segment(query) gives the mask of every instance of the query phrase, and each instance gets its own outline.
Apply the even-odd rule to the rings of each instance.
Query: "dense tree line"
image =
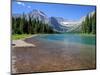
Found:
[[[49,25],[43,22],[38,20],[38,18],[36,19],[31,18],[29,14],[28,17],[28,19],[26,19],[26,17],[23,13],[23,16],[19,17],[12,17],[12,33],[15,34],[31,34],[44,33],[54,33],[53,28]]]
[[[87,15],[85,19],[82,23],[82,33],[89,33],[96,34],[96,12],[93,12],[95,13],[91,16]]]

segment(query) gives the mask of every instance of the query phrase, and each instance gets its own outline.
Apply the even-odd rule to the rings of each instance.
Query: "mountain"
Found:
[[[66,27],[67,29],[66,33],[67,32],[70,32],[75,31],[79,26],[80,28],[81,22],[79,21],[63,21],[59,23],[61,24],[61,25]]]
[[[39,19],[37,20],[41,21],[45,23],[48,23],[49,21],[49,19],[47,15],[43,12],[39,10],[35,9],[32,10],[32,11],[26,14],[24,14],[26,19],[29,20],[29,15],[31,18],[32,19]],[[13,17],[22,17],[24,15],[22,14],[12,14]]]
[[[82,16],[79,20],[75,21],[71,21],[67,20],[60,22],[60,24],[66,27],[67,27],[67,31],[65,32],[80,32],[82,27],[82,22],[85,21],[85,20],[88,14],[90,18],[91,17],[92,17],[95,12],[96,11],[93,11],[84,16]]]
[[[30,17],[33,19],[39,19],[37,20],[41,21],[45,23],[48,23],[49,21],[48,16],[43,12],[39,10],[35,9],[33,11],[29,13]]]
[[[38,20],[48,24],[51,26],[52,26],[52,27],[55,31],[62,32],[80,32],[81,31],[81,27],[82,23],[85,19],[87,15],[84,16],[78,20],[76,21],[72,21],[65,19],[62,17],[56,17],[52,16],[54,17],[49,17],[42,11],[35,9],[34,10],[30,12],[27,14],[25,14],[27,21],[29,19],[28,15],[29,17],[30,15],[31,19],[38,19]],[[24,15],[22,14],[12,14],[13,17],[21,17]],[[88,14],[89,16],[93,16],[93,15],[95,11],[92,12]]]
[[[60,22],[64,21],[64,19],[63,18],[59,18],[59,19],[56,17],[50,17],[49,20],[50,25],[57,31],[62,32],[66,32],[67,31],[66,27],[61,25]]]

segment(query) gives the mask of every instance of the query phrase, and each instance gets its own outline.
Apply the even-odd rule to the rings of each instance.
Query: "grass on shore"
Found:
[[[32,36],[32,34],[13,34],[12,36],[12,40],[24,39],[25,38]]]

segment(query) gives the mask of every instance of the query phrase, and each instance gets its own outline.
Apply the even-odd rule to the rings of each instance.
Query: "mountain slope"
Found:
[[[30,17],[33,19],[38,19],[40,21],[45,22],[43,23],[48,23],[48,16],[43,12],[39,10],[34,9],[33,11],[29,13]]]
[[[49,20],[50,23],[55,30],[61,32],[66,32],[67,30],[67,28],[66,27],[61,25],[59,21],[56,17],[51,17]]]
[[[39,19],[37,20],[44,22],[42,23],[46,23],[50,25],[51,27],[52,25],[52,27],[55,31],[62,32],[80,32],[81,31],[81,27],[82,23],[85,19],[87,15],[84,16],[79,20],[77,21],[72,21],[65,19],[61,17],[49,17],[42,11],[35,9],[34,10],[27,14],[25,14],[27,21],[29,19],[28,15],[29,17],[30,15],[31,19]],[[22,15],[20,14],[14,14],[11,16],[16,17],[22,17]],[[88,14],[89,16],[93,16],[94,12],[95,11],[92,12]]]

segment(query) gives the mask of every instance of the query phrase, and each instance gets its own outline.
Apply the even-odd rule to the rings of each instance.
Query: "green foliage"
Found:
[[[32,36],[31,34],[13,34],[12,37],[13,40],[24,39],[24,38]]]
[[[22,17],[12,17],[12,33],[15,34],[31,34],[44,33],[55,33],[52,27],[49,27],[51,26],[47,24],[42,22],[42,21],[37,20],[39,19],[34,19],[30,17],[30,15],[27,16],[30,18],[26,19],[26,15],[25,17],[24,13]]]
[[[82,23],[82,33],[86,33],[91,34],[89,33],[96,34],[96,12],[92,15],[94,16],[91,16],[87,15],[85,19]]]

